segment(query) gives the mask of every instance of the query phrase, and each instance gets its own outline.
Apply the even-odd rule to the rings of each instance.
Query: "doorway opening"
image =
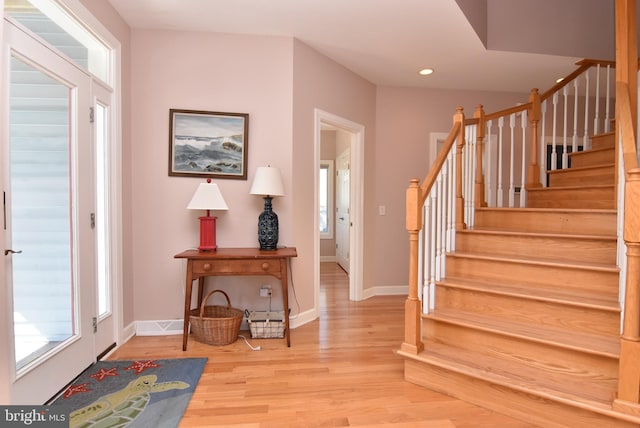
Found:
[[[315,205],[314,226],[315,230],[314,249],[314,282],[315,306],[317,311],[320,300],[320,264],[321,260],[320,251],[320,204],[319,199],[321,155],[322,131],[333,130],[340,134],[342,142],[337,145],[335,156],[336,174],[338,174],[338,159],[343,152],[348,152],[348,176],[346,182],[348,194],[343,194],[347,201],[348,217],[343,216],[344,212],[340,216],[336,215],[335,237],[338,238],[338,219],[342,216],[345,220],[343,226],[347,230],[342,232],[346,237],[341,250],[346,251],[342,263],[347,265],[342,268],[349,273],[349,299],[355,301],[363,300],[363,263],[362,259],[363,249],[363,194],[364,126],[316,108],[315,113],[314,163],[315,167]],[[334,181],[337,187],[339,181],[337,175]],[[334,214],[340,202],[336,200]]]

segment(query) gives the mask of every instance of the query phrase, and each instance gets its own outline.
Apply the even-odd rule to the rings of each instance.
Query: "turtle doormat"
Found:
[[[67,412],[70,428],[83,427],[174,428],[178,426],[203,371],[207,358],[187,358],[179,359],[100,361],[92,365],[79,376],[50,406]]]

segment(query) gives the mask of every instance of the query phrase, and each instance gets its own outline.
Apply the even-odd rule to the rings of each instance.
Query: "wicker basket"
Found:
[[[232,307],[228,296],[223,290],[212,290],[203,300],[200,308],[191,310],[189,319],[191,326],[191,330],[197,339],[204,343],[212,345],[226,345],[235,342],[237,339],[243,317],[243,311]],[[227,306],[205,306],[206,302],[213,294],[218,292],[224,295],[227,302]]]

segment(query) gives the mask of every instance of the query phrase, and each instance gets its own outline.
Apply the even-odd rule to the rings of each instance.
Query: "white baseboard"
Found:
[[[120,343],[124,343],[126,342],[136,335],[136,322],[131,322],[128,326],[124,327],[123,332],[123,339]]]
[[[320,258],[320,262],[336,262],[337,260],[336,256],[321,256]]]
[[[178,319],[176,320],[154,320],[136,321],[135,326],[135,334],[139,336],[174,335],[181,335],[183,332],[183,319]]]
[[[183,319],[178,319],[174,320],[155,320],[135,321],[135,335],[140,336],[154,336],[177,335],[181,335],[183,332]],[[290,322],[290,327],[293,329],[300,326],[317,319],[318,315],[314,311],[310,310],[296,315],[291,315]],[[248,323],[244,317],[241,326],[241,330],[249,330]],[[133,334],[123,342],[124,344]]]
[[[181,335],[183,332],[183,319],[175,319],[173,320],[151,320],[137,321],[131,324],[125,330],[126,339],[123,343],[134,335],[141,336],[150,336]],[[379,295],[407,295],[409,286],[392,286],[374,287],[369,289],[365,289],[363,298],[366,299]],[[290,328],[294,329],[315,320],[320,316],[317,310],[310,310],[297,314],[292,313],[290,316]],[[246,319],[242,319],[241,330],[249,330]]]
[[[384,286],[368,288],[363,290],[363,300],[366,299],[377,296],[390,295],[408,295],[409,286],[408,285],[404,286]]]
[[[291,329],[294,329],[315,320],[319,317],[319,313],[314,310],[310,310],[297,314],[292,314],[290,317],[290,325]]]

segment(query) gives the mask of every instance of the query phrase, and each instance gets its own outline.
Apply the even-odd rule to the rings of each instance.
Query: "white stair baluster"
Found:
[[[568,154],[567,135],[568,129],[567,131],[568,126],[567,122],[568,114],[568,101],[567,103],[568,95],[568,85],[563,86],[563,144],[562,165],[562,169],[568,169]]]
[[[515,138],[514,137],[516,116],[515,112],[509,115],[510,141],[509,169],[509,193],[508,204],[509,208],[513,208],[514,206],[515,187],[514,186],[514,167],[515,162],[514,143]]]
[[[557,132],[557,112],[558,96],[557,92],[553,94],[553,98],[552,133],[551,163],[550,170],[557,170],[557,154],[556,150]]]
[[[465,142],[466,140],[465,148],[468,159],[467,182],[467,190],[465,198],[465,204],[466,208],[465,211],[466,223],[468,227],[473,227],[474,220],[475,194],[475,182],[477,163],[476,151],[477,143],[476,139],[475,126],[469,126],[465,128]]]
[[[527,110],[523,110],[521,114],[522,141],[522,149],[521,158],[522,162],[521,167],[521,179],[519,207],[525,207],[526,203],[526,191],[525,187],[526,181],[526,169],[527,165],[526,160],[527,156],[527,139],[528,121]]]
[[[444,236],[443,232],[446,215],[447,205],[446,197],[444,195],[446,191],[444,188],[444,178],[441,170],[441,172],[436,181],[435,187],[436,185],[438,207],[436,221],[436,281],[440,281],[444,275],[443,271],[444,269],[444,258],[445,254],[444,249]]]
[[[578,96],[579,88],[578,83],[578,79],[576,78],[573,83],[574,89],[574,95],[573,126],[572,150],[572,152],[578,152],[578,109],[579,103]]]
[[[599,64],[596,67],[596,83],[594,95],[594,108],[593,131],[593,135],[597,135],[599,132],[599,115],[600,93],[600,76],[601,68]]]
[[[503,137],[504,121],[504,117],[500,117],[498,120],[498,161],[497,165],[498,169],[497,178],[498,183],[497,190],[497,200],[496,207],[502,207],[504,202],[503,198],[502,177],[502,157]]]
[[[539,134],[540,141],[538,143],[539,159],[540,181],[542,187],[547,187],[546,172],[546,157],[547,145],[546,136],[547,134],[546,129],[547,119],[546,121],[547,105],[547,100],[544,100],[541,104],[541,119],[542,121]]]
[[[492,138],[492,129],[493,121],[488,121],[486,124],[486,134],[484,143],[486,156],[484,157],[485,171],[485,192],[487,203],[489,207],[494,207],[497,205],[495,199],[495,184],[493,180],[493,172],[495,160],[493,154],[493,148],[491,144]]]
[[[611,66],[607,64],[606,69],[606,101],[605,99],[606,105],[604,123],[604,132],[610,132],[611,128],[610,127],[611,123],[610,117],[611,119],[610,112],[610,93],[611,87],[610,82]]]
[[[430,201],[430,220],[428,224],[423,226],[428,228],[428,236],[427,241],[429,248],[429,256],[428,260],[429,266],[429,312],[435,308],[434,296],[434,291],[436,279],[436,224],[435,219],[438,215],[437,210],[436,194],[433,188],[428,198]]]
[[[591,69],[589,69],[584,73],[585,77],[585,85],[584,98],[585,102],[584,115],[584,123],[583,146],[584,150],[590,149],[589,136],[589,101],[590,79]]]
[[[418,272],[418,294],[423,304],[423,312],[425,312],[427,307],[425,304],[428,294],[428,273],[426,268],[427,264],[426,263],[428,251],[426,243],[426,234],[424,225],[428,224],[428,206],[429,198],[426,198],[425,202],[421,208],[422,225],[423,225],[418,234],[418,264],[417,268]]]

